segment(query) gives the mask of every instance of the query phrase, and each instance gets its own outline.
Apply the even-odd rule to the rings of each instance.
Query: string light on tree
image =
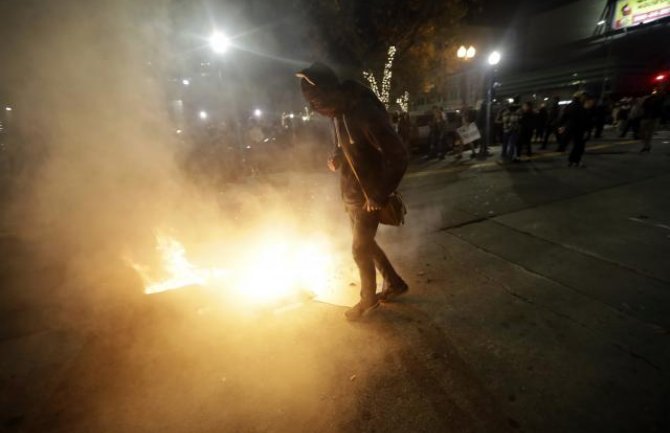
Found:
[[[390,46],[388,52],[387,61],[384,68],[382,83],[382,102],[388,106],[389,101],[391,84],[392,72],[392,68],[394,59],[396,52],[396,46]]]
[[[382,79],[381,88],[380,88],[374,75],[371,71],[364,71],[363,75],[370,85],[371,89],[384,105],[388,107],[390,96],[392,73],[392,68],[394,59],[396,52],[396,46],[390,46],[388,50],[386,63],[385,64]]]
[[[410,96],[408,91],[405,91],[401,97],[397,98],[396,102],[400,107],[402,111],[402,112],[407,113],[409,110],[409,98]]]
[[[374,74],[370,71],[364,71],[363,74],[364,78],[368,81],[369,84],[371,89],[375,95],[375,96],[381,100],[381,96]]]

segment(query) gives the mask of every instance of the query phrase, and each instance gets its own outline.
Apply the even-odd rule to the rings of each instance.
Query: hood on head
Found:
[[[319,62],[315,62],[310,66],[296,73],[296,77],[303,79],[313,86],[317,86],[323,88],[336,88],[339,84],[339,79],[333,70],[325,64]]]
[[[314,111],[326,116],[333,116],[339,107],[337,93],[339,89],[339,80],[333,70],[324,64],[317,62],[297,73],[296,76],[301,79],[301,90],[306,100]]]

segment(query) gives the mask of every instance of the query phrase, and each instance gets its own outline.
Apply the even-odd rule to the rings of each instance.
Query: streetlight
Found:
[[[465,46],[460,46],[457,52],[457,57],[460,58],[465,58],[466,54],[467,54],[467,50]]]
[[[208,113],[206,111],[202,110],[198,113],[199,118],[204,121],[208,119]]]
[[[500,51],[494,50],[488,55],[488,64],[492,67],[489,76],[489,82],[487,88],[486,118],[485,129],[486,127],[485,136],[486,134],[485,140],[487,148],[491,145],[491,108],[493,96],[493,88],[495,84],[495,73],[496,67],[500,62],[502,57]]]
[[[182,84],[185,86],[189,86],[190,84],[190,80],[188,79],[182,79]]]
[[[490,66],[495,66],[500,62],[501,58],[501,54],[497,51],[492,51],[494,52],[491,52],[488,58],[488,62]]]
[[[262,115],[262,110],[258,108],[254,109],[253,115],[257,118],[260,118]]]
[[[457,51],[457,57],[463,61],[466,62],[474,58],[476,54],[476,50],[474,46],[470,45],[467,49],[464,45],[461,45]],[[460,92],[462,96],[462,102],[464,109],[467,104],[467,75],[464,67],[461,74],[461,87]]]
[[[457,57],[461,59],[469,60],[475,57],[476,53],[476,51],[475,47],[471,45],[467,49],[466,47],[462,45],[457,51]]]
[[[226,52],[229,48],[231,44],[229,39],[226,35],[218,31],[212,33],[209,39],[209,43],[210,47],[214,52],[218,54],[222,54]]]
[[[13,107],[7,106],[5,107],[5,111],[10,112],[14,109],[11,108]]]

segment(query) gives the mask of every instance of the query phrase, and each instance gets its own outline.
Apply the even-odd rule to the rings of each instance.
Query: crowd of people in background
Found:
[[[252,116],[241,120],[230,118],[223,121],[210,121],[205,124],[179,131],[178,137],[184,143],[183,150],[179,155],[179,160],[186,172],[195,180],[217,185],[259,175],[300,167],[304,168],[321,167],[323,161],[330,149],[328,129],[309,121],[287,115],[267,116],[260,117]]]
[[[619,138],[631,138],[642,142],[640,153],[649,152],[654,133],[667,112],[666,87],[661,86],[648,95],[634,98],[624,96],[615,102],[610,98],[598,98],[586,92],[575,92],[571,101],[563,101],[557,96],[546,98],[538,106],[535,100],[522,101],[520,97],[511,98],[505,105],[496,105],[491,111],[492,143],[500,143],[500,164],[517,163],[532,156],[536,150],[551,150],[567,154],[569,167],[585,167],[582,160],[588,140],[602,138],[606,125],[611,125]],[[460,159],[464,148],[469,146],[472,158],[490,156],[484,135],[486,119],[485,106],[478,109],[457,110],[458,118],[450,121],[449,114],[442,107],[434,106],[430,113],[429,132],[421,151],[426,159],[444,159],[448,151]],[[482,138],[464,147],[455,129],[473,122],[482,133]],[[397,128],[402,138],[410,145],[413,125],[409,115],[405,113],[400,116]]]

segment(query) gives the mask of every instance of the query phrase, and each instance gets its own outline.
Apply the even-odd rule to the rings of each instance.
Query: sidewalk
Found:
[[[448,167],[415,173],[404,194],[414,203],[407,220],[431,221],[432,230],[423,230],[409,251],[407,238],[397,252],[405,254],[406,272],[412,274],[415,291],[407,302],[416,302],[445,335],[503,406],[503,410],[525,431],[562,432],[618,431],[623,432],[658,432],[670,429],[667,370],[670,366],[670,318],[670,273],[666,264],[670,248],[670,205],[666,199],[670,184],[670,143],[661,135],[651,155],[639,155],[636,143],[605,142],[588,146],[587,169],[568,169],[559,155],[541,155],[526,163],[504,166],[465,164],[467,168]]]

